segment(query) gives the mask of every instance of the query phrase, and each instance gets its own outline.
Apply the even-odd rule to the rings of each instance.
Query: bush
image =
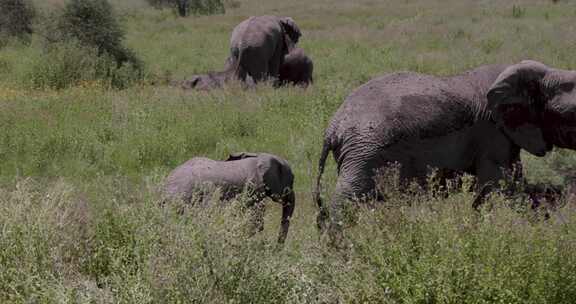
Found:
[[[39,89],[64,89],[73,86],[83,84],[94,84],[116,88],[124,88],[137,81],[141,78],[141,73],[137,66],[127,63],[117,67],[115,58],[107,54],[99,55],[99,50],[93,47],[85,46],[75,40],[67,42],[61,42],[52,44],[42,56],[31,65],[31,71],[26,74],[26,78],[32,88]]]
[[[21,38],[28,38],[32,31],[32,21],[35,15],[35,11],[29,0],[2,0],[0,3],[0,45],[5,44],[6,38],[14,37]]]
[[[175,5],[176,1],[177,0],[146,0],[147,3],[155,8],[159,9],[161,8],[172,7]]]
[[[50,60],[41,60],[34,64],[30,77],[32,87],[60,89],[76,85],[83,81],[96,81],[117,88],[124,88],[128,85],[142,78],[143,72],[143,64],[133,51],[123,45],[124,32],[116,20],[111,4],[106,0],[69,0],[61,13],[48,19],[44,27],[46,32],[47,50],[45,54]]]
[[[58,23],[58,30],[59,38],[65,40],[76,39],[84,45],[97,48],[99,55],[107,54],[113,57],[119,66],[126,62],[129,62],[137,66],[141,64],[139,60],[132,51],[123,46],[124,33],[120,26],[117,22],[111,6],[107,0],[70,0],[66,5],[63,13]]]
[[[191,0],[187,2],[189,2],[190,10],[193,14],[200,15],[222,14],[226,12],[225,11],[224,5],[222,0]]]
[[[222,0],[146,0],[152,6],[159,9],[164,8],[171,7],[175,8],[180,16],[186,16],[190,14],[199,15],[205,15],[220,14],[225,12],[224,4]]]

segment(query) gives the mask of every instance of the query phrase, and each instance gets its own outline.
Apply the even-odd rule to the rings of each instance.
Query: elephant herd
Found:
[[[292,18],[288,17],[268,16],[257,16],[248,18],[235,27],[232,33],[230,41],[230,54],[227,60],[223,71],[194,75],[183,81],[174,83],[185,89],[206,90],[220,88],[233,80],[238,80],[247,86],[252,86],[260,82],[271,79],[275,86],[292,84],[306,87],[313,82],[313,62],[301,48],[295,47],[301,36],[301,31]]]
[[[500,189],[501,181],[509,181],[504,188],[506,194],[514,193],[513,185],[524,184],[520,156],[521,149],[541,158],[555,147],[576,149],[576,71],[557,69],[536,61],[526,60],[515,64],[482,66],[455,76],[444,77],[408,72],[389,73],[373,79],[356,89],[346,98],[332,118],[325,131],[314,195],[319,211],[317,219],[319,228],[327,231],[331,241],[338,244],[344,235],[342,226],[344,205],[351,201],[380,200],[383,196],[378,193],[375,181],[379,169],[393,165],[398,166],[400,183],[415,183],[424,187],[432,170],[438,170],[445,179],[466,173],[476,177],[475,190],[479,193],[472,206],[477,209],[489,192]],[[254,192],[252,205],[258,205],[266,195],[283,205],[282,219],[279,243],[285,240],[294,206],[293,175],[287,162],[279,157],[268,154],[239,153],[231,155],[226,161],[215,161],[197,157],[174,170],[168,178],[165,189],[168,193],[189,200],[193,191],[206,183],[222,187],[224,195],[233,196],[248,186]],[[283,64],[290,62],[291,50],[295,57],[306,57],[300,49],[294,47],[301,35],[298,27],[291,18],[270,16],[250,17],[236,27],[232,35],[231,56],[228,60],[225,72],[206,77],[213,79],[239,79],[244,82],[252,81],[256,83],[269,78],[280,84]],[[321,177],[330,151],[337,165],[337,183],[328,205],[324,204],[321,195]],[[210,81],[201,79],[187,87],[196,87]],[[542,196],[531,193],[533,201]],[[223,81],[209,80],[218,83]]]

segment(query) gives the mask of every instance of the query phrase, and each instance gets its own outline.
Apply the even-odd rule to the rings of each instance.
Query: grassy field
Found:
[[[499,197],[492,198],[493,209],[478,216],[469,210],[474,194],[461,192],[442,199],[423,193],[409,197],[396,191],[385,205],[373,211],[361,208],[353,216],[356,223],[346,231],[352,247],[347,252],[335,252],[320,241],[315,225],[316,210],[310,195],[325,125],[349,91],[379,74],[403,69],[446,76],[484,64],[516,62],[523,59],[536,59],[556,68],[576,68],[576,4],[570,1],[383,0],[244,0],[237,2],[224,15],[178,18],[172,11],[150,9],[142,0],[114,0],[115,9],[126,32],[126,42],[146,64],[147,80],[123,90],[113,90],[91,81],[61,91],[33,89],[34,67],[50,65],[39,36],[34,36],[30,47],[14,41],[0,51],[0,303],[576,303],[576,209],[569,204],[552,213],[548,221]],[[195,155],[222,158],[235,151],[265,151],[283,156],[290,162],[296,176],[297,206],[285,249],[278,251],[275,246],[281,208],[270,202],[263,234],[248,239],[241,202],[208,209],[187,208],[184,215],[178,215],[179,206],[158,207],[159,187],[169,170]],[[151,83],[222,68],[228,51],[231,28],[247,17],[264,14],[291,15],[304,32],[300,44],[315,62],[315,84],[310,89],[261,87],[246,91],[234,88],[206,93],[190,92]],[[557,170],[576,168],[574,151],[556,151],[544,159],[522,155],[529,181],[562,184],[564,180]],[[331,161],[324,181],[327,197],[335,182],[335,167]],[[60,5],[62,0],[36,1],[44,12]]]

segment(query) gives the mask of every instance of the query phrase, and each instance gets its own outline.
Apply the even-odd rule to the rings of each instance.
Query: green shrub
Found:
[[[35,11],[31,3],[27,0],[2,0],[0,3],[0,45],[6,44],[6,39],[11,37],[24,38],[28,38],[32,31],[32,22],[35,15]]]
[[[112,7],[107,0],[71,0],[65,4],[63,11],[55,13],[44,21],[43,27],[46,44],[46,50],[41,57],[31,65],[32,70],[25,76],[33,88],[40,88],[61,89],[77,85],[83,82],[97,82],[107,87],[122,89],[142,79],[144,66],[142,62],[132,50],[123,45],[124,33],[114,14]]]
[[[119,66],[126,62],[138,65],[141,63],[132,51],[123,46],[124,32],[116,20],[112,7],[107,0],[70,0],[66,5],[63,13],[58,23],[58,29],[61,38],[65,40],[76,39],[84,45],[94,47],[98,49],[98,55],[108,54],[114,58]]]
[[[171,7],[175,8],[180,16],[186,16],[190,14],[197,15],[204,15],[221,14],[225,12],[224,2],[221,0],[146,0],[152,6],[159,9],[164,8]]]
[[[172,7],[175,5],[176,1],[177,0],[146,0],[147,3],[157,9],[168,7]]]
[[[37,89],[62,89],[83,84],[97,84],[105,87],[120,88],[125,88],[137,81],[141,78],[141,73],[138,66],[131,63],[126,63],[118,67],[116,61],[111,55],[105,54],[100,54],[97,48],[86,46],[75,40],[67,42],[61,42],[52,44],[43,55],[33,62],[25,78],[30,87]]]
[[[225,13],[224,5],[222,0],[190,0],[189,3],[190,9],[189,9],[192,14],[199,15],[204,15],[221,14]]]
[[[111,4],[106,0],[70,0],[65,6],[62,12],[56,13],[47,19],[43,26],[45,33],[46,49],[43,58],[34,63],[29,79],[33,88],[44,88],[61,89],[75,85],[83,81],[96,81],[114,88],[123,88],[143,78],[143,64],[133,51],[123,45],[124,32],[116,19]]]

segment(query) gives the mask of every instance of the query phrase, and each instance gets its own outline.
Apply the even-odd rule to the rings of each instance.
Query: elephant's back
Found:
[[[278,17],[274,16],[253,16],[243,21],[234,28],[230,41],[232,48],[245,49],[255,47],[261,47],[263,44],[268,43],[276,36],[280,35],[282,30],[278,21]]]
[[[474,116],[470,109],[469,99],[471,98],[469,87],[458,89],[453,87],[448,78],[439,77],[411,72],[399,72],[381,76],[371,80],[355,90],[347,97],[334,116],[329,127],[329,132],[341,137],[340,141],[345,142],[347,137],[372,137],[378,137],[381,145],[389,145],[403,139],[416,136],[422,138],[441,136],[454,130],[458,130],[474,122]]]
[[[183,198],[190,195],[194,187],[200,182],[205,179],[205,173],[213,169],[217,162],[208,158],[200,157],[195,157],[180,165],[170,172],[165,182],[163,189],[165,195],[174,198],[178,197]]]

